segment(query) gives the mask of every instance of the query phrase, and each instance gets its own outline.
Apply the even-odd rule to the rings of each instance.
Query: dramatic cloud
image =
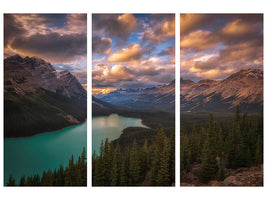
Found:
[[[105,37],[101,38],[102,37],[95,35],[97,36],[93,36],[92,43],[92,50],[93,54],[108,54],[112,43],[112,40],[109,38],[103,38]]]
[[[121,49],[113,54],[108,58],[108,62],[127,62],[131,61],[138,60],[141,58],[142,54],[142,50],[139,44],[131,44],[126,48]]]
[[[174,78],[175,68],[174,62],[175,58],[175,46],[174,48],[175,26],[174,15],[164,14],[157,15],[137,14],[94,14],[93,17],[93,62],[92,76],[93,82],[93,94],[107,93],[117,88],[145,88],[157,85],[171,82]]]
[[[9,14],[5,14],[4,17],[4,47],[7,47],[8,44],[13,41],[16,37],[20,37],[26,33],[26,31],[23,27],[23,25],[15,21],[15,17],[14,16]]]
[[[113,38],[113,37],[120,40],[127,40],[132,32],[136,27],[136,20],[134,16],[135,15],[129,14],[118,15],[112,14],[94,14],[93,17],[93,31],[96,32],[104,33],[109,37]]]
[[[57,33],[51,33],[44,35],[40,34],[36,34],[25,38],[17,38],[9,45],[13,48],[22,52],[25,54],[31,55],[33,54],[37,56],[48,60],[52,62],[67,62],[71,60],[75,59],[80,56],[86,56],[86,36],[83,34],[61,35]]]
[[[175,36],[175,19],[174,15],[170,15],[170,18],[167,20],[162,21],[164,22],[158,23],[153,27],[147,29],[144,34],[143,39],[145,41],[150,41],[150,43],[154,44],[158,44],[162,42],[164,42],[168,39]]]
[[[23,56],[34,56],[42,58],[53,64],[61,63],[61,64],[73,62],[77,62],[84,63],[83,60],[86,60],[87,40],[87,29],[86,14],[5,14],[4,18],[5,52],[5,56],[11,56],[9,55],[19,54]]]
[[[181,76],[184,78],[189,78],[195,80],[210,78],[208,79],[221,79],[241,69],[256,68],[263,69],[263,19],[261,14],[257,15],[253,14],[249,15],[227,15],[221,14],[216,15],[192,14],[189,15],[181,14],[181,40],[180,44],[181,48]]]

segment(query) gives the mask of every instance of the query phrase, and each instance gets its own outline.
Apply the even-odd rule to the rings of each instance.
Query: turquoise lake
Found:
[[[97,155],[99,152],[100,147],[101,143],[101,140],[105,141],[106,137],[107,138],[111,141],[118,138],[121,134],[123,129],[127,128],[128,127],[146,127],[140,122],[143,120],[136,118],[129,118],[120,116],[116,114],[112,114],[108,116],[94,117],[93,116],[92,123],[92,153],[95,151]]]
[[[23,138],[13,138],[4,140],[4,183],[7,183],[9,178],[10,174],[15,178],[17,184],[19,184],[20,179],[23,175],[28,176],[33,175],[38,173],[41,177],[44,170],[46,172],[49,168],[53,171],[54,169],[59,168],[60,165],[67,166],[71,155],[73,155],[76,161],[81,154],[84,146],[87,149],[87,121],[85,123],[78,125],[65,128],[61,130],[36,135],[31,137]]]

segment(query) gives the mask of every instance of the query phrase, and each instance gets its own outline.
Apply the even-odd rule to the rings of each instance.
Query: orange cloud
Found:
[[[92,63],[101,62],[105,60],[105,56],[103,56],[103,57],[99,59],[95,59],[91,62],[94,62]]]
[[[212,32],[208,31],[201,30],[197,30],[197,31],[192,32],[182,38],[181,37],[180,47],[183,48],[190,48],[196,51],[199,51],[204,50],[218,44],[219,40],[218,42],[217,37],[212,34]]]
[[[109,57],[107,61],[110,62],[127,62],[137,60],[141,58],[141,55],[143,51],[139,44],[133,44],[135,43],[131,44],[126,48],[124,48],[116,52]]]
[[[129,14],[124,14],[119,16],[117,17],[119,18],[117,18],[120,23],[123,24],[123,25],[127,31],[129,31],[133,30],[136,26],[136,20],[134,16],[135,15]]]
[[[143,38],[143,40],[149,40],[151,43],[156,44],[160,43],[166,39],[167,38],[169,38],[175,36],[175,18],[173,17],[169,20],[168,20],[156,25],[156,26],[152,28],[148,28],[145,32]]]
[[[98,88],[94,87],[96,88],[92,88],[92,94],[94,95],[107,94],[117,89],[115,88],[110,87],[104,88]]]
[[[232,35],[239,35],[246,34],[252,31],[253,31],[253,29],[251,25],[252,24],[249,24],[245,22],[240,19],[238,19],[228,23],[222,30],[223,34]]]

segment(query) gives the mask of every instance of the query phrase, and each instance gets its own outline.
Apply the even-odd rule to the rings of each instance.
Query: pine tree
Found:
[[[161,154],[159,170],[158,175],[157,181],[157,185],[162,186],[168,186],[170,183],[170,173],[169,166],[170,152],[168,139],[165,136],[163,143],[164,143],[163,150]]]
[[[171,170],[169,171],[170,177],[172,183],[175,183],[175,131],[173,128],[172,133],[170,140],[170,164],[169,168]]]
[[[160,164],[161,154],[163,150],[164,142],[163,142],[165,137],[163,128],[159,126],[155,140],[154,146],[153,149],[153,157],[151,163],[151,185],[157,185],[158,181],[157,182],[159,169]]]
[[[214,178],[216,174],[218,168],[216,160],[216,156],[217,151],[216,146],[216,141],[217,137],[214,125],[213,119],[213,115],[211,113],[210,115],[210,120],[209,127],[207,133],[207,139],[203,149],[202,157],[201,168],[199,174],[199,179],[203,182],[205,183],[208,182]]]
[[[15,181],[15,179],[11,176],[13,175],[10,175],[7,185],[8,186],[16,186]]]
[[[134,186],[138,185],[140,181],[140,175],[141,171],[140,164],[140,158],[138,152],[136,140],[135,138],[134,140],[131,151],[129,161],[129,185]]]
[[[112,162],[111,180],[111,186],[115,186],[119,185],[119,177],[120,179],[119,175],[121,164],[121,159],[120,148],[119,143],[118,143],[115,149]]]
[[[20,182],[19,186],[25,186],[25,176],[22,176],[21,180],[20,178]]]
[[[127,186],[127,181],[128,183],[127,179],[128,181],[128,176],[126,174],[125,167],[125,163],[123,160],[120,172],[120,186]]]
[[[104,146],[103,141],[101,141],[100,152],[100,154],[97,160],[96,159],[95,168],[95,180],[93,180],[93,184],[95,184],[92,186],[104,186],[105,184],[105,172],[104,155]]]
[[[258,137],[257,141],[257,145],[255,157],[255,164],[258,165],[263,163],[263,150],[262,139],[259,135]]]

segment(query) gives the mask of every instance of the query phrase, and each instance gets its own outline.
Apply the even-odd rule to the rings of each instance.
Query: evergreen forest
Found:
[[[92,159],[92,180],[93,186],[166,186],[174,185],[175,181],[175,133],[174,128],[170,134],[166,134],[166,129],[159,127],[155,132],[154,136],[152,141],[145,139],[141,142],[140,138],[136,137],[126,146],[121,146],[118,140],[110,142],[108,140],[102,141],[99,156],[94,151]]]
[[[231,120],[215,122],[212,114],[210,113],[209,122],[205,124],[191,124],[181,125],[180,148],[180,167],[181,173],[190,171],[192,164],[198,163],[200,164],[200,168],[198,172],[198,179],[203,183],[207,183],[212,180],[224,181],[225,177],[225,169],[236,169],[244,167],[258,166],[263,163],[263,116],[262,112],[253,117],[248,117],[247,113],[242,114],[238,106]]]

